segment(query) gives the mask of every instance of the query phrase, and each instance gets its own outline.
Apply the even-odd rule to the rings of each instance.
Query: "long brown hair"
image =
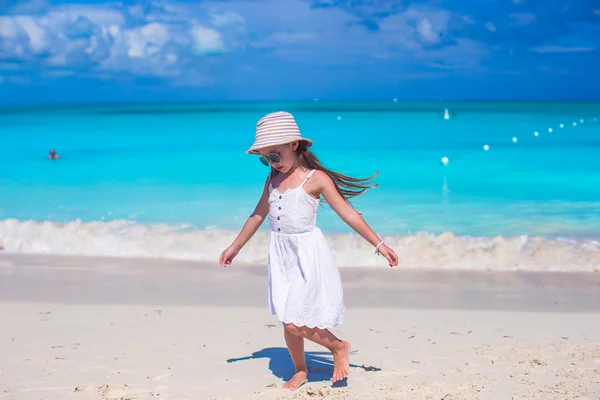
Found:
[[[373,175],[367,178],[355,178],[330,170],[323,165],[314,153],[309,150],[306,141],[299,141],[297,149],[295,151],[300,165],[311,170],[319,170],[325,172],[332,180],[339,194],[348,202],[350,198],[358,196],[364,193],[369,189],[378,187],[378,184],[370,182],[378,175],[378,171]],[[279,171],[271,170],[276,173]]]

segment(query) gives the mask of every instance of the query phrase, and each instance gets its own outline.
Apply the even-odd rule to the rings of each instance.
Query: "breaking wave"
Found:
[[[10,219],[0,221],[0,248],[6,253],[50,254],[92,256],[159,258],[212,262],[216,264],[221,251],[232,242],[238,232],[213,228],[195,229],[189,226],[177,226],[162,224],[142,224],[129,221],[93,222],[76,221],[64,223],[25,221]],[[407,236],[391,236],[383,238],[398,254],[401,268],[430,268],[472,270],[591,271],[600,271],[600,241],[588,239],[564,239],[522,236],[489,238],[483,237],[457,236],[451,233],[436,235],[424,233]],[[386,260],[375,255],[372,246],[357,235],[349,234],[326,235],[338,263],[342,267],[386,267]],[[270,232],[260,230],[240,253],[234,262],[246,264],[266,264]]]

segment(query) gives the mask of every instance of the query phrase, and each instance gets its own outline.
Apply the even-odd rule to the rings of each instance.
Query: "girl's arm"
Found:
[[[245,223],[241,231],[231,245],[222,253],[219,261],[222,266],[230,264],[233,259],[256,232],[268,214],[269,208],[268,202],[269,194],[270,174],[266,182],[260,199],[255,209]]]
[[[321,193],[327,202],[332,208],[342,219],[346,223],[366,240],[375,247],[383,241],[379,237],[369,226],[363,218],[338,192],[332,180],[327,174],[322,171],[315,171],[314,176],[318,179],[315,179],[315,189]],[[394,251],[383,243],[377,250],[389,261],[391,267],[397,265],[398,258]]]

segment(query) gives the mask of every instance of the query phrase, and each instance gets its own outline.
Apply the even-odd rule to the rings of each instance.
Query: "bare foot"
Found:
[[[285,383],[284,382],[283,387],[288,389],[292,391],[296,390],[303,385],[308,382],[307,377],[307,371],[299,371],[294,374],[292,378]]]
[[[334,369],[332,379],[333,383],[340,381],[347,377],[349,373],[349,363],[350,343],[346,341],[342,341],[341,344],[337,350],[333,352],[334,364]]]

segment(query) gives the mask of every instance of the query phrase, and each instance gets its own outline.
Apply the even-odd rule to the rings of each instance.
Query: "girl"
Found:
[[[235,240],[220,256],[220,265],[229,265],[242,248],[258,229],[268,214],[272,231],[268,257],[269,281],[269,311],[283,323],[285,341],[295,368],[295,375],[283,386],[294,391],[307,381],[307,367],[304,352],[304,338],[308,339],[325,347],[332,352],[334,360],[333,383],[339,381],[348,376],[350,344],[337,338],[328,330],[343,322],[343,293],[339,271],[325,238],[316,225],[316,215],[321,196],[345,222],[375,247],[375,253],[385,256],[391,267],[397,265],[397,257],[393,250],[386,246],[348,202],[349,198],[362,194],[369,188],[377,187],[369,184],[369,179],[356,179],[329,170],[323,166],[312,152],[307,149],[313,144],[310,139],[302,137],[293,116],[286,112],[275,112],[262,117],[257,124],[254,145],[245,153],[260,155],[260,161],[266,166],[271,166],[271,172],[266,181],[261,199]]]

